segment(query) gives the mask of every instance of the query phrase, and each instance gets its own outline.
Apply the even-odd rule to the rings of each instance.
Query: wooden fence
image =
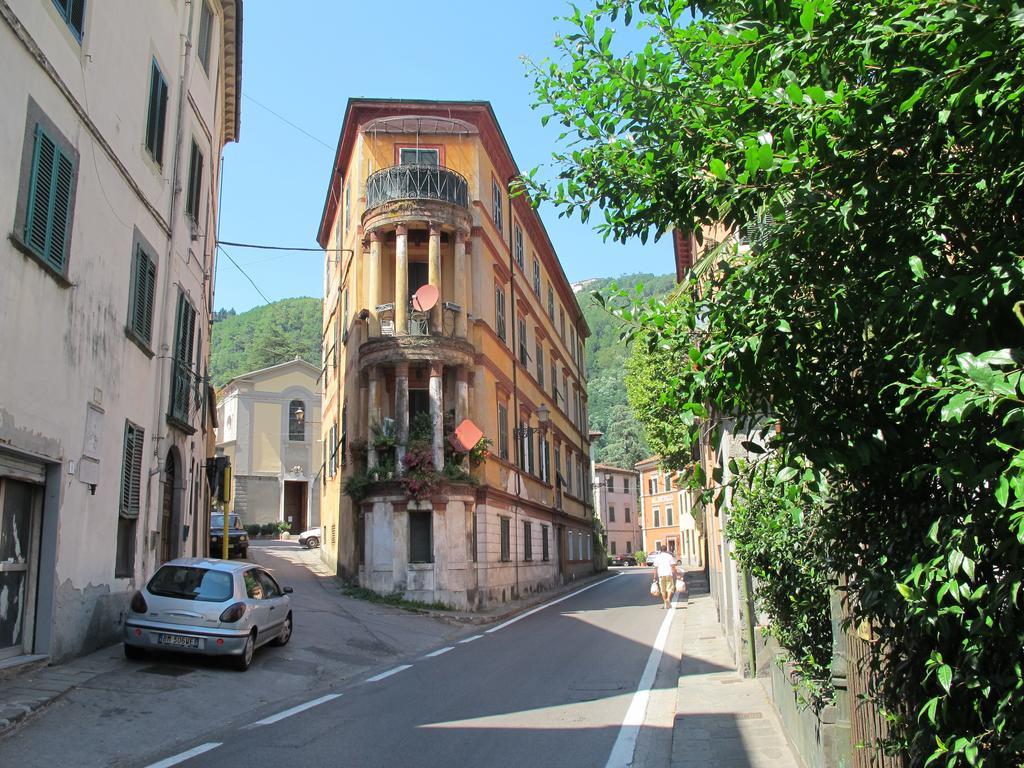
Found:
[[[888,732],[886,720],[870,695],[873,688],[873,674],[870,659],[872,643],[870,628],[863,628],[859,631],[853,626],[847,631],[848,675],[847,681],[851,713],[853,768],[904,768],[905,762],[901,757],[884,754],[876,745],[879,739],[885,738]]]

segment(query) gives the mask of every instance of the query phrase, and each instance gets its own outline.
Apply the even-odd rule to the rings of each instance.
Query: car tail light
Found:
[[[245,615],[246,607],[245,603],[239,602],[233,604],[223,611],[219,618],[220,622],[227,623],[233,623],[238,621]]]
[[[144,597],[141,591],[136,591],[131,600],[130,605],[132,612],[142,614],[146,613],[148,610],[148,606]]]

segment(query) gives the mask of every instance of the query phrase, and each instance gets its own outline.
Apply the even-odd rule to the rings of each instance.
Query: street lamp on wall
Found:
[[[518,427],[513,430],[513,438],[518,439],[529,437],[535,434],[545,434],[548,429],[550,412],[545,404],[541,404],[537,409],[538,423],[539,427]]]

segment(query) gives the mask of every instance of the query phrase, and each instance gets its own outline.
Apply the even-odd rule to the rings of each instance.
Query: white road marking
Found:
[[[450,646],[439,649],[427,654],[423,657],[424,659],[436,657],[455,649],[451,646]]]
[[[221,746],[222,742],[210,742],[198,746],[186,751],[149,765],[147,768],[169,768],[172,766],[177,765],[190,759]]]
[[[483,638],[484,636],[483,634],[479,634],[457,641],[461,644],[465,644]]]
[[[617,573],[615,575],[589,585],[583,588],[564,596],[540,605],[501,624],[485,631],[488,634],[496,632],[513,624],[529,616],[547,608],[576,596],[586,591],[607,582],[621,574]]]
[[[627,768],[632,762],[640,729],[643,724],[650,695],[667,641],[672,620],[676,610],[669,610],[664,617],[636,691],[633,696],[605,768]],[[675,599],[671,605],[675,609]]]
[[[412,665],[401,665],[391,669],[369,678],[365,682],[371,683],[380,681],[400,672],[412,667]]]
[[[265,718],[255,722],[245,727],[249,728],[257,726],[271,725],[293,715],[297,714],[337,698],[343,694],[329,694],[296,706]]]

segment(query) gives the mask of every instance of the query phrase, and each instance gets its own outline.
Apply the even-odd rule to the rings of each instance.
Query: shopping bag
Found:
[[[677,577],[675,581],[675,590],[681,593],[685,593],[687,588],[685,581],[682,577]]]
[[[660,598],[660,591],[658,583],[656,581],[652,581],[650,587],[650,593],[652,597]]]

